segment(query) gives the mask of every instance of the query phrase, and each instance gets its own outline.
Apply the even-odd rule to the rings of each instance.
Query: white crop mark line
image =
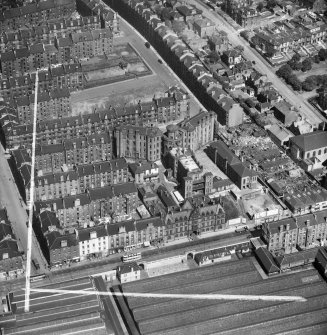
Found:
[[[299,296],[283,296],[261,295],[243,295],[221,294],[176,294],[154,293],[117,292],[111,292],[107,291],[103,292],[99,291],[69,290],[51,289],[31,288],[31,291],[40,292],[47,292],[67,294],[87,295],[91,295],[98,294],[96,295],[115,296],[135,297],[148,298],[160,298],[183,299],[206,300],[232,300],[255,301],[261,300],[264,301],[274,301],[297,302],[305,302],[308,300],[303,297]]]
[[[38,83],[39,82],[38,73],[36,70],[35,79],[35,93],[34,102],[33,125],[33,137],[32,146],[31,169],[30,191],[29,214],[27,234],[27,246],[26,269],[26,281],[25,288],[26,286],[25,297],[25,304],[24,308],[25,312],[29,312],[30,302],[30,286],[31,266],[32,244],[32,227],[33,213],[34,199],[34,195],[35,159],[36,134],[37,110]]]

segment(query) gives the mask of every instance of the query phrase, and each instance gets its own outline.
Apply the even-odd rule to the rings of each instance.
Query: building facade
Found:
[[[147,127],[131,126],[125,125],[127,126],[119,126],[114,129],[116,144],[116,153],[117,157],[121,157],[141,159],[145,159],[152,162],[160,160],[161,156],[161,142],[162,132],[156,127]]]

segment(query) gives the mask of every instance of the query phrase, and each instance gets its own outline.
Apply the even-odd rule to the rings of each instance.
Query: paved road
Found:
[[[197,251],[243,242],[247,239],[248,232],[240,233],[234,233],[233,230],[235,228],[231,228],[227,231],[220,231],[218,236],[211,236],[207,234],[195,241],[191,241],[167,243],[164,247],[159,248],[142,249],[142,261],[153,261],[178,255],[190,251],[199,250]],[[122,254],[116,254],[97,262],[86,262],[75,267],[68,268],[50,272],[48,279],[40,282],[31,283],[31,287],[37,287],[61,282],[101,273],[116,269],[117,266],[122,264],[121,259]],[[25,282],[23,278],[5,282],[1,282],[0,289],[0,293],[5,293],[15,291],[24,287]]]
[[[28,222],[28,216],[26,211],[23,206],[23,202],[22,202],[8,163],[4,155],[4,150],[2,145],[0,145],[0,202],[7,210],[8,216],[13,228],[13,231],[21,248],[26,254],[27,248],[27,229],[26,222]],[[33,235],[33,240],[32,259],[36,259],[40,266],[40,271],[43,272],[45,271],[45,266],[46,262],[41,251],[40,250],[39,245],[34,234]],[[32,273],[34,270],[32,266]]]
[[[255,68],[261,73],[267,75],[268,80],[272,82],[274,86],[280,93],[286,99],[299,110],[299,112],[315,125],[327,120],[317,111],[300,95],[298,95],[276,76],[274,70],[264,62],[257,52],[249,46],[247,42],[242,38],[238,36],[238,32],[217,13],[209,10],[207,6],[203,5],[199,0],[187,0],[188,3],[195,5],[202,10],[204,15],[213,21],[219,29],[223,29],[228,35],[228,39],[234,46],[239,45],[244,46],[244,57],[249,60],[256,62]]]

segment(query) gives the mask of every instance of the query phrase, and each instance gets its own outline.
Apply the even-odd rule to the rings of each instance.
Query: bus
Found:
[[[130,262],[138,260],[142,259],[141,258],[141,253],[137,253],[133,254],[129,254],[125,255],[122,257],[122,260],[125,264],[125,262]]]

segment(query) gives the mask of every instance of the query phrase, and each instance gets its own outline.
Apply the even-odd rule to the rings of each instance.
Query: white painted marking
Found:
[[[149,293],[113,292],[105,291],[107,292],[93,291],[94,292],[80,290],[70,291],[54,289],[50,289],[32,288],[31,291],[42,292],[65,293],[77,294],[82,295],[92,295],[95,293],[99,295],[116,296],[136,297],[149,298],[166,298],[179,299],[212,300],[237,300],[254,301],[258,300],[269,301],[286,301],[303,302],[307,301],[304,297],[298,296],[281,296],[247,295],[240,295],[218,294],[175,294],[153,293]]]
[[[38,75],[38,70],[36,70],[35,79],[36,79],[35,84],[35,96],[34,103],[33,126],[33,130],[32,153],[31,171],[30,190],[29,215],[28,225],[27,244],[26,272],[26,283],[25,288],[26,286],[25,297],[25,306],[24,308],[25,312],[29,312],[30,285],[31,267],[32,242],[32,223],[33,215],[34,197],[34,193],[35,157],[36,135],[37,108],[38,84],[39,80]]]
[[[83,321],[94,320],[99,319],[99,316],[93,316],[84,319],[72,320],[68,322],[60,322],[60,320],[54,320],[59,323],[57,325],[63,326],[61,325],[72,325],[79,322]],[[47,325],[39,327],[37,327],[37,323],[34,328],[36,330],[46,329],[51,328],[56,326],[56,325],[56,324]],[[22,329],[22,330],[15,331],[14,334],[26,333],[26,329]],[[26,327],[30,327],[32,325],[27,325],[29,326],[22,326],[22,328]],[[76,318],[75,316],[74,318]],[[27,331],[29,331],[28,329]]]
[[[101,329],[105,330],[105,326],[104,324],[101,326],[99,326],[91,329],[81,330],[71,332],[67,333],[64,333],[64,335],[68,335],[81,334],[90,334],[90,330],[91,331],[91,335],[93,330],[95,331],[96,330],[101,330]]]
[[[17,323],[26,321],[27,320],[39,319],[45,317],[56,315],[59,315],[65,313],[70,313],[76,311],[81,311],[85,310],[85,306],[84,307],[74,308],[76,309],[62,310],[58,311],[60,312],[54,313],[50,311],[52,310],[45,310],[49,313],[47,313],[43,315],[30,316],[29,314],[27,318],[23,318],[16,321]],[[94,305],[90,305],[86,306],[87,307],[99,307],[98,301],[96,300]],[[22,314],[23,316],[26,314]],[[67,306],[68,305],[64,306],[67,307]],[[73,306],[75,305],[70,305]]]
[[[37,300],[38,300],[42,299],[46,301],[43,301],[34,303],[33,305],[46,303],[49,302],[53,302],[59,300],[63,300],[61,299],[57,299],[53,300],[50,298],[54,297],[58,297],[62,296],[66,294],[70,294],[70,291],[68,291],[64,290],[65,293],[55,293],[51,295],[47,296],[36,297],[34,298],[30,298],[30,302]],[[24,302],[22,299],[21,301],[15,302],[16,306]],[[94,289],[92,288],[89,288],[87,289],[84,290],[87,291]],[[67,297],[64,297],[63,298],[63,299],[67,299]],[[69,298],[71,298],[72,297],[68,297]],[[92,292],[94,292],[93,290]]]

